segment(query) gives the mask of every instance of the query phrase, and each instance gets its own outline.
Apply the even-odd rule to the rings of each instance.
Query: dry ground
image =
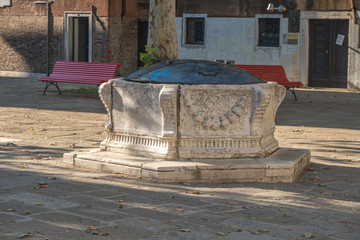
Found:
[[[238,202],[242,210],[247,208],[241,204],[254,204],[253,209],[244,217],[248,223],[249,227],[242,229],[256,239],[302,239],[307,230],[313,232],[316,239],[358,239],[360,231],[360,92],[335,89],[315,89],[306,88],[297,90],[299,101],[295,101],[289,92],[280,107],[276,119],[277,126],[276,135],[281,147],[307,148],[312,151],[312,162],[297,183],[289,184],[256,184],[204,185],[182,186],[178,184],[167,184],[161,185],[142,183],[137,180],[119,180],[116,176],[78,170],[77,183],[85,184],[96,181],[103,176],[101,184],[109,186],[114,185],[129,192],[139,189],[154,189],[154,197],[147,198],[138,193],[131,197],[133,202],[142,202],[137,198],[148,199],[147,205],[157,201],[157,191],[172,194],[176,197],[182,195],[177,191],[200,192],[204,195],[184,199],[186,205],[193,207],[195,202],[206,197],[209,201],[224,202],[222,207],[226,206],[225,201]],[[98,98],[81,93],[65,93],[59,96],[55,91],[49,92],[46,96],[42,95],[43,85],[35,79],[13,78],[0,77],[0,168],[5,176],[10,170],[14,174],[18,171],[22,172],[21,165],[32,166],[32,172],[38,176],[49,174],[57,175],[54,167],[61,167],[62,155],[67,152],[89,148],[97,148],[104,137],[104,124],[107,119],[104,107]],[[164,240],[166,237],[188,239],[193,237],[202,238],[194,235],[197,230],[193,229],[189,233],[170,228],[159,231]],[[230,231],[230,223],[224,221],[216,225],[225,236],[213,234],[214,238],[229,239],[241,239]],[[251,232],[251,226],[267,226],[271,231],[259,233],[269,237],[255,238],[257,233]],[[9,179],[1,184],[0,198],[12,192]],[[76,170],[57,170],[65,172],[62,176],[64,181],[75,181]],[[218,215],[228,219],[236,217],[220,209]],[[146,218],[161,219],[155,215],[162,211],[157,210],[152,217],[150,213]],[[284,219],[278,222],[274,221],[276,212]],[[159,235],[150,235],[149,239],[160,239]],[[197,218],[190,220],[199,223],[203,220]],[[3,229],[0,220],[0,240]],[[214,227],[201,222],[210,229]],[[275,232],[272,223],[278,226]],[[66,85],[69,89],[75,87]],[[209,239],[206,234],[203,239]],[[9,237],[13,233],[8,231]]]

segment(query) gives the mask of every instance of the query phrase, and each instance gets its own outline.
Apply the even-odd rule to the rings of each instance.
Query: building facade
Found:
[[[120,0],[82,0],[72,1],[64,0],[46,1],[24,0],[0,0],[0,75],[23,75],[27,73],[50,73],[56,60],[95,62],[110,62],[122,64],[120,74],[131,73],[137,69],[138,31],[138,20],[147,17],[147,12],[141,8],[147,8],[146,1]],[[138,13],[146,15],[138,17]]]
[[[252,64],[283,65],[290,81],[301,81],[305,86],[324,87],[335,87],[353,89],[360,89],[360,77],[358,71],[360,69],[359,18],[360,1],[346,0],[270,0],[266,1],[254,0],[225,0],[221,1],[203,0],[183,0],[177,2],[177,25],[179,49],[179,58],[201,59],[216,60],[214,59],[233,60],[237,64]],[[273,11],[267,10],[271,2],[274,7]]]
[[[305,86],[324,87],[336,87],[360,90],[360,47],[359,18],[360,0],[186,0],[176,2],[176,15],[179,59],[233,60],[237,64],[266,64],[283,66],[290,81],[301,81]],[[144,52],[147,39],[149,0],[50,0],[46,1],[28,0],[0,0],[0,75],[33,73],[50,74],[56,60],[121,63],[120,75],[131,73],[139,67],[138,52]],[[273,7],[268,9],[271,2]]]

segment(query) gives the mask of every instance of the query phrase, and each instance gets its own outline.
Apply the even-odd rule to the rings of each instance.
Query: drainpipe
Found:
[[[122,21],[126,13],[126,1],[128,0],[122,0],[122,8],[121,15],[121,19]]]
[[[46,55],[47,65],[47,76],[51,75],[50,74],[50,52],[49,54],[50,48],[50,38],[49,34],[50,16],[50,5],[55,2],[55,0],[52,0],[48,1],[35,1],[34,4],[46,4],[47,12],[47,39],[46,50],[47,57]]]

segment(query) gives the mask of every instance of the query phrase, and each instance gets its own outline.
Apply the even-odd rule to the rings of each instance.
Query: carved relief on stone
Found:
[[[278,85],[277,86],[275,90],[275,94],[276,98],[274,99],[278,100],[276,102],[276,109],[278,108],[285,97],[286,93],[286,88],[282,86]]]
[[[192,116],[195,126],[205,129],[210,129],[215,131],[221,129],[226,129],[229,125],[239,121],[242,118],[247,115],[248,109],[248,103],[250,99],[248,92],[227,90],[194,90],[187,93],[184,97],[184,103],[187,108],[188,113]]]
[[[99,90],[98,89],[100,98],[104,105],[107,111],[108,115],[108,121],[105,125],[105,129],[108,131],[111,131],[113,127],[112,114],[112,81],[110,81],[100,85]]]
[[[169,85],[164,85],[160,93],[160,104],[163,116],[163,134],[166,135],[170,134],[174,134],[176,133],[177,125],[177,91],[178,87],[177,86]]]
[[[251,123],[252,128],[250,133],[254,136],[261,135],[263,131],[262,130],[262,125],[263,117],[267,108],[269,105],[271,97],[271,91],[267,89],[259,88],[255,88],[254,95],[255,93],[255,101],[256,105],[255,106],[255,110],[252,116]]]

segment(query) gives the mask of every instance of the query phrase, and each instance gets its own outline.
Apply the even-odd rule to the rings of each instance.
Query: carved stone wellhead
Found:
[[[309,149],[279,148],[278,142],[274,137],[276,112],[285,95],[286,89],[276,83],[263,81],[245,71],[227,64],[198,60],[178,60],[173,62],[155,64],[137,71],[126,77],[115,79],[101,85],[99,89],[100,97],[108,113],[108,120],[105,126],[107,136],[97,149],[86,151],[77,151],[64,154],[63,163],[78,167],[93,169],[160,183],[180,182],[195,183],[228,183],[251,182],[273,183],[280,182],[295,182],[310,161],[311,155]]]
[[[99,90],[100,96],[108,112],[109,119],[106,125],[107,137],[101,144],[101,149],[105,151],[118,152],[136,156],[144,156],[164,160],[209,159],[219,158],[223,159],[249,157],[266,157],[278,149],[278,142],[274,137],[276,112],[285,95],[285,88],[274,83],[259,82],[242,84],[223,84],[219,82],[215,84],[204,83],[194,84],[172,81],[157,82],[155,78],[161,76],[168,80],[171,76],[171,71],[156,70],[154,81],[130,81],[126,78],[117,79],[101,85]],[[199,70],[200,74],[206,77],[218,75],[219,71],[211,75]],[[254,78],[249,73],[249,78]]]

